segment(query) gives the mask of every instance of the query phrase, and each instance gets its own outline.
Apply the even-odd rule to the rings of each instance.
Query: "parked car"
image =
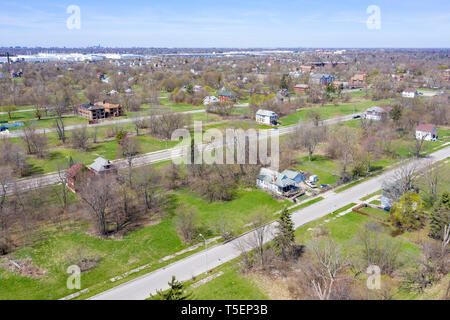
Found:
[[[353,119],[361,118],[361,116],[360,115],[357,115],[353,116]]]
[[[314,183],[307,180],[304,181],[306,185],[312,188],[317,188],[317,185]]]

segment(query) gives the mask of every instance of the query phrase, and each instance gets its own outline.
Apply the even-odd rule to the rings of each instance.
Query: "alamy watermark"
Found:
[[[381,11],[379,6],[375,5],[371,5],[367,7],[366,12],[368,14],[370,14],[366,22],[366,25],[368,29],[373,29],[377,30],[381,29]]]
[[[178,129],[173,132],[171,138],[174,141],[182,140],[176,148],[172,149],[172,161],[176,164],[240,164],[255,164],[259,163],[263,165],[270,166],[273,170],[278,170],[279,164],[279,137],[278,130],[261,130],[249,129],[244,131],[243,129],[225,129],[225,137],[222,131],[214,128],[206,130],[203,134],[201,121],[194,121],[194,137],[192,138],[189,130],[185,129]],[[192,149],[192,140],[195,147]]]
[[[69,5],[66,10],[66,13],[71,15],[67,18],[66,23],[66,25],[69,30],[77,29],[81,29],[81,10],[79,6],[75,5]]]
[[[367,279],[367,288],[371,290],[377,290],[381,289],[381,270],[379,266],[375,265],[369,265],[366,271],[366,273],[370,275]]]
[[[67,268],[67,273],[70,274],[70,275],[67,280],[66,284],[68,289],[70,290],[77,289],[81,289],[81,270],[79,266],[77,265],[72,265]]]

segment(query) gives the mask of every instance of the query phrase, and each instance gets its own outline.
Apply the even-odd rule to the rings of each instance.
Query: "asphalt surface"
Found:
[[[179,147],[167,149],[144,154],[133,159],[132,163],[133,167],[143,166],[162,161],[168,160],[179,157],[182,155],[185,148]],[[29,178],[20,179],[15,182],[16,185],[19,190],[25,190],[37,187],[43,187],[61,182],[57,173],[48,173],[50,174],[41,175]],[[324,125],[334,124],[345,121],[351,120],[355,114],[324,120],[322,121]],[[268,131],[276,132],[280,135],[282,135],[294,132],[296,125],[290,125],[292,126],[281,127],[274,129],[269,129]],[[121,159],[111,161],[119,168],[124,168],[128,167],[128,163],[126,159]],[[132,119],[122,119],[116,121],[123,121],[125,120],[132,121]],[[12,190],[12,185],[9,185],[7,189]],[[191,111],[191,113],[198,112],[201,110]],[[203,144],[203,148],[208,147]]]
[[[242,252],[254,248],[255,230],[243,235],[236,239],[227,243],[217,245],[201,252],[192,255],[162,268],[106,291],[91,298],[91,300],[142,300],[148,298],[150,294],[155,294],[157,290],[167,289],[172,276],[176,276],[178,280],[185,281],[197,276],[240,256]],[[297,211],[292,214],[292,218],[295,224],[295,228],[322,217],[352,202],[381,189],[382,182],[389,179],[393,179],[398,169],[394,169],[339,193],[331,191],[324,194],[324,199],[303,209]],[[413,160],[402,166],[409,166],[413,165],[418,169],[426,165],[430,159],[434,162],[440,161],[450,156],[450,146],[434,153],[426,158]],[[276,222],[268,224],[265,233],[265,242],[271,241],[274,237]]]

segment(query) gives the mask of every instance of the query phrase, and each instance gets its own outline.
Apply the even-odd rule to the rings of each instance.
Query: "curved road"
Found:
[[[251,243],[255,236],[255,231],[252,231],[242,236],[225,244],[220,244],[176,262],[165,267],[140,277],[90,298],[92,300],[142,300],[148,298],[150,294],[155,294],[157,290],[162,289],[164,290],[168,288],[168,283],[173,275],[180,281],[184,281],[188,280],[237,257],[242,253],[241,249],[248,250],[252,249]],[[381,189],[382,182],[387,179],[391,179],[395,177],[396,169],[394,169],[339,193],[335,193],[332,191],[323,194],[324,199],[303,209],[296,211],[292,214],[292,218],[295,224],[295,228],[322,217],[350,203],[376,191]],[[434,153],[428,157],[423,159],[417,159],[407,163],[403,166],[408,166],[413,165],[417,168],[424,167],[427,163],[427,158],[435,162],[448,158],[450,155],[450,146]],[[265,243],[273,239],[276,222],[272,222],[267,227],[265,237]]]

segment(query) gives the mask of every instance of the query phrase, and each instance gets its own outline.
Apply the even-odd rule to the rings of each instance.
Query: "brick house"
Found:
[[[76,107],[76,114],[89,120],[97,120],[109,118],[118,117],[124,115],[123,109],[120,104],[113,104],[103,101],[92,104],[81,104]]]
[[[229,90],[223,89],[219,92],[219,101],[222,102],[232,101],[235,102],[237,101],[237,98],[235,93]]]
[[[366,79],[366,74],[356,74],[350,79],[349,83],[350,87],[362,87],[365,85]]]
[[[298,84],[294,86],[294,92],[297,93],[305,93],[309,87],[307,84]]]
[[[89,175],[89,172],[83,164],[76,164],[67,169],[65,173],[67,187],[73,192],[75,193],[79,190],[77,186],[78,182],[82,181],[82,175]]]

